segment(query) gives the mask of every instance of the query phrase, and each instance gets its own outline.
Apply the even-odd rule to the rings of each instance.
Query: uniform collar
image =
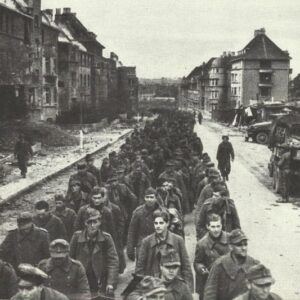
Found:
[[[70,271],[71,266],[72,262],[70,258],[68,258],[64,264],[60,266],[55,266],[53,263],[52,259],[50,258],[49,258],[46,263],[46,268],[47,272],[46,273],[53,271],[53,270],[59,268],[57,269],[61,269],[65,271],[66,273]]]
[[[80,243],[84,243],[88,242],[86,231],[87,230],[82,230],[84,231],[81,231],[78,238],[78,242]],[[103,232],[100,230],[98,230],[98,235],[97,233],[95,241],[97,242],[101,242],[105,241],[105,238]]]
[[[228,254],[223,257],[222,264],[227,275],[233,280],[237,277],[238,272],[241,270],[245,273],[248,268],[246,268],[250,265],[249,256],[247,256],[244,264],[240,265],[239,265],[233,260],[231,252],[228,253]]]
[[[174,244],[174,235],[169,231],[168,230],[167,236],[165,240],[165,242],[168,246],[169,245],[173,246]],[[158,245],[158,241],[156,237],[155,233],[150,236],[150,247],[152,248]]]
[[[227,245],[228,243],[228,234],[226,232],[222,231],[220,239],[216,241],[212,239],[209,233],[207,233],[207,244],[209,248],[209,249],[213,249],[215,245],[215,244],[220,243],[218,244]]]

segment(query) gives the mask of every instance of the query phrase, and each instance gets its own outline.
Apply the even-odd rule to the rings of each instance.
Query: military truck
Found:
[[[287,202],[291,193],[295,192],[297,189],[300,176],[300,114],[290,114],[281,117],[275,120],[272,125],[269,137],[269,147],[272,153],[268,166],[269,170],[269,174],[273,179],[273,187],[277,193],[279,193]]]

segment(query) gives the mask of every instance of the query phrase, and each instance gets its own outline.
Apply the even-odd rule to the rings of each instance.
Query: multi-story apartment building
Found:
[[[137,90],[135,68],[126,67],[118,72],[118,56],[111,52],[111,58],[105,58],[102,54],[104,46],[97,41],[96,35],[85,28],[70,8],[57,9],[54,17],[52,9],[41,11],[41,0],[0,0],[0,103],[1,107],[0,114],[0,119],[29,116],[35,120],[55,121],[57,115],[72,114],[77,111],[82,122],[82,112],[90,113],[94,118],[98,119],[105,116],[107,109],[111,110],[116,107],[113,103],[117,103],[121,99],[120,103],[127,102],[136,106],[137,99],[134,95]],[[122,93],[118,93],[119,82],[122,90],[128,92],[126,98]]]
[[[290,70],[290,57],[288,52],[282,50],[267,36],[264,28],[257,30],[255,30],[254,37],[236,56],[232,57],[231,64],[231,100],[238,108],[240,105],[247,106],[250,104],[251,100],[259,102],[270,101],[287,101],[288,97],[288,86]]]
[[[225,52],[220,57],[212,58],[207,62],[197,67],[182,81],[181,88],[180,99],[184,106],[199,107],[213,113],[213,117],[219,119],[230,119],[226,117],[224,118],[221,115],[231,116],[234,109],[244,106],[248,106],[252,103],[271,101],[288,101],[288,96],[289,76],[291,72],[290,65],[290,57],[287,51],[281,50],[266,34],[265,29],[255,30],[254,37],[236,56],[234,52]]]

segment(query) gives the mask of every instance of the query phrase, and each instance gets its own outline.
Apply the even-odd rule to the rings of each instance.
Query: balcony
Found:
[[[273,70],[270,68],[260,68],[259,71],[259,73],[273,73]]]
[[[273,83],[272,85],[272,82],[259,82],[258,85],[260,87],[272,87]]]

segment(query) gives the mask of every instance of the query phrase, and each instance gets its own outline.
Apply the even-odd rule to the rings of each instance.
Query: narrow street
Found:
[[[241,221],[242,228],[249,238],[249,255],[259,260],[271,269],[273,275],[276,281],[273,290],[286,299],[290,300],[299,299],[300,290],[299,285],[300,275],[296,268],[300,265],[299,247],[300,243],[300,220],[299,208],[292,204],[277,204],[276,199],[280,198],[271,190],[271,180],[268,176],[267,164],[269,159],[270,153],[269,149],[265,146],[252,143],[246,143],[241,133],[230,131],[230,138],[236,153],[236,158],[232,165],[232,171],[228,185],[230,190],[231,198],[235,201]],[[216,151],[222,135],[222,126],[205,120],[202,126],[196,125],[196,132],[201,138],[204,145],[204,151],[208,153],[215,162]],[[188,241],[188,246],[191,259],[193,261],[194,251],[194,242]],[[189,232],[194,229],[190,227],[192,223],[185,229]]]

